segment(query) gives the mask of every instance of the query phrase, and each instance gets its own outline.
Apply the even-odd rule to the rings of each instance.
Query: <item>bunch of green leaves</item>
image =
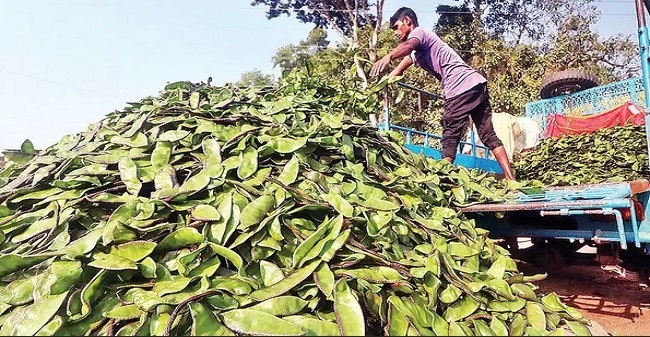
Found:
[[[569,135],[558,138],[548,138],[541,141],[534,151],[525,153],[522,157],[515,161],[513,165],[518,179],[534,179],[549,185],[572,185],[589,183],[616,182],[650,178],[650,170],[648,164],[648,153],[645,130],[644,126],[629,125],[602,129],[589,134]]]
[[[13,162],[0,172],[3,179],[0,189],[0,335],[380,335],[531,335],[562,334],[566,325],[577,334],[587,334],[585,319],[576,310],[563,304],[555,294],[537,295],[533,277],[523,276],[507,253],[454,207],[502,200],[506,193],[493,178],[410,152],[365,122],[366,115],[379,107],[372,93],[326,86],[316,79],[297,74],[276,88],[213,87],[183,82],[169,84],[158,97],[145,99],[107,117],[80,134],[68,136],[23,164]]]

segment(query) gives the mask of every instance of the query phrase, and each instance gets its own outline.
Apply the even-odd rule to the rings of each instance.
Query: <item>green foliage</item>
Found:
[[[170,83],[159,96],[146,98],[124,110],[112,113],[87,131],[66,137],[23,164],[11,165],[0,172],[0,176],[10,178],[0,186],[0,335],[375,335],[384,334],[435,335],[515,332],[528,335],[559,333],[567,325],[578,334],[585,334],[588,321],[553,295],[535,294],[536,286],[517,269],[514,259],[454,207],[480,202],[503,200],[508,190],[485,174],[414,154],[366,123],[367,114],[379,108],[375,92],[388,84],[385,78],[370,92],[345,85],[330,86],[301,72],[292,74],[275,87],[214,87],[183,82]]]
[[[439,5],[440,18],[435,28],[437,33],[467,62],[488,78],[491,105],[494,111],[519,115],[523,114],[525,104],[539,99],[540,85],[545,76],[570,66],[588,70],[598,76],[603,84],[637,75],[639,68],[637,49],[628,34],[603,39],[591,29],[599,16],[592,1],[570,0],[500,1],[500,0],[462,1],[456,5]],[[326,43],[327,39],[322,33],[311,33],[307,39],[296,44],[282,47],[273,60],[287,75],[290,69],[307,69],[312,75],[325,77],[330,84],[353,79],[364,81],[359,75],[356,59],[362,61],[360,66],[366,74],[376,56],[384,55],[397,45],[393,32],[384,24],[377,36],[373,25],[361,25],[352,44],[348,39],[332,46]],[[392,121],[398,124],[437,134],[441,133],[442,102],[436,100],[420,101],[417,93],[391,86],[389,94]],[[412,67],[405,74],[403,81],[433,93],[441,93],[440,83],[420,68]],[[431,146],[439,146],[434,139]],[[398,65],[396,59],[391,66]],[[379,109],[377,115],[382,115]]]
[[[566,0],[564,4],[550,15],[556,22],[556,32],[543,47],[544,59],[548,73],[571,68],[585,69],[599,77],[602,83],[606,83],[625,79],[638,74],[640,69],[637,43],[631,40],[631,32],[614,36],[603,40],[592,28],[598,19],[598,13],[594,5],[575,0]]]
[[[271,86],[275,84],[275,80],[273,76],[268,74],[263,74],[259,69],[254,69],[254,70],[243,73],[240,78],[235,84],[236,86],[245,87],[250,87]]]
[[[532,151],[526,153],[512,164],[518,179],[536,179],[548,185],[573,185],[577,184],[625,181],[650,178],[650,170],[648,166],[648,151],[646,145],[646,136],[644,126],[630,126],[607,128],[598,130],[590,134],[572,135],[556,138],[546,138]]]
[[[355,27],[376,23],[376,18],[371,9],[378,4],[373,4],[373,1],[361,0],[355,0],[342,2],[334,0],[322,0],[318,1],[302,0],[255,0],[250,4],[254,6],[260,5],[268,7],[267,14],[267,19],[272,19],[284,15],[289,15],[293,14],[298,20],[304,23],[311,23],[320,28],[331,27],[339,30],[346,36],[351,36],[355,34]],[[359,8],[358,12],[353,12],[352,8]]]
[[[299,42],[295,45],[292,44],[280,47],[272,59],[274,67],[278,66],[282,72],[282,74],[286,74],[296,68],[309,67],[314,56],[325,50],[330,43],[328,40],[327,31],[321,28],[314,28],[309,33],[307,38]]]

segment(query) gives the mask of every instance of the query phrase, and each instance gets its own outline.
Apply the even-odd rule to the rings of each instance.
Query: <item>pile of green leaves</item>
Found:
[[[365,123],[365,115],[379,108],[373,94],[347,88],[329,88],[313,78],[298,75],[276,89],[217,87],[180,82],[168,85],[158,97],[145,99],[123,111],[113,113],[84,132],[69,136],[24,163],[10,163],[0,174],[0,335],[340,335],[435,335],[522,335],[563,334],[566,325],[577,334],[589,334],[578,311],[563,304],[554,293],[543,296],[535,294],[534,277],[523,276],[505,250],[486,237],[487,233],[453,209],[456,205],[501,200],[505,192],[493,178],[409,152]]]
[[[650,178],[650,169],[648,163],[648,154],[645,127],[641,126],[628,125],[616,127],[600,129],[590,134],[570,135],[558,138],[549,138],[542,140],[535,150],[526,153],[513,164],[517,179],[536,179],[548,185],[572,185],[589,183],[616,182]]]

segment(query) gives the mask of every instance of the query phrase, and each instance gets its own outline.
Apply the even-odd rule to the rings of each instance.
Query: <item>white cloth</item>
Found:
[[[516,148],[517,152],[530,149],[534,147],[539,143],[542,133],[542,129],[538,123],[534,119],[527,117],[517,117],[516,120],[521,132],[520,136],[516,138]]]
[[[510,161],[512,161],[514,153],[517,151],[517,139],[521,137],[521,130],[517,122],[517,117],[507,113],[492,113],[492,121],[496,135],[502,142],[505,150]],[[475,126],[473,124],[472,129],[474,131],[475,143],[482,146],[484,145],[480,140],[477,135]],[[471,154],[471,145],[464,145],[462,149],[462,154]],[[481,157],[485,157],[485,150],[481,148],[477,148],[477,156]],[[471,142],[470,130],[468,130],[465,141],[467,142]],[[490,152],[489,158],[494,158]]]

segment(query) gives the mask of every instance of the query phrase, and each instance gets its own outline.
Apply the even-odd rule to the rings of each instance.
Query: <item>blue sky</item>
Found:
[[[214,84],[236,81],[243,72],[255,69],[278,76],[278,69],[273,69],[271,59],[278,48],[305,38],[311,27],[292,18],[266,19],[263,7],[252,7],[249,0],[33,0],[0,0],[0,149],[18,148],[24,139],[29,138],[39,149],[55,144],[64,135],[85,130],[88,125],[98,121],[113,110],[120,110],[129,102],[158,93],[166,83],[181,80],[204,81],[211,75]],[[633,0],[600,0],[599,6],[603,14],[597,29],[605,36],[621,33],[635,36],[636,24]],[[386,0],[385,16],[389,16],[400,6],[410,6],[418,13],[421,26],[432,27],[437,19],[435,8],[439,3],[454,4],[453,0]]]

